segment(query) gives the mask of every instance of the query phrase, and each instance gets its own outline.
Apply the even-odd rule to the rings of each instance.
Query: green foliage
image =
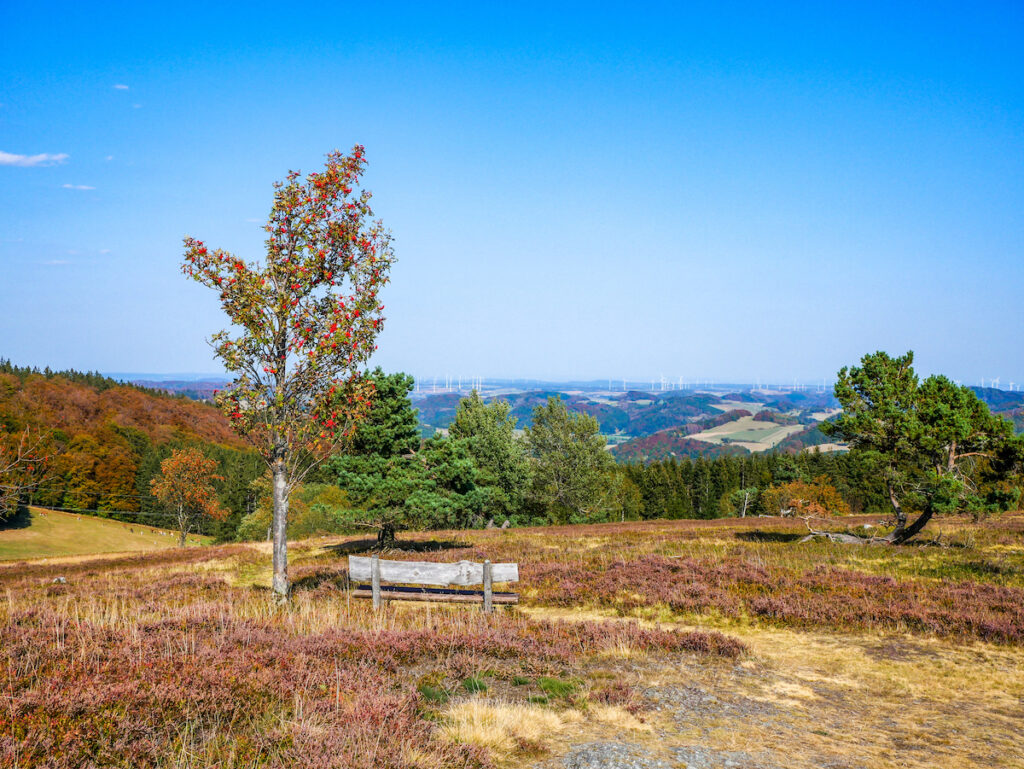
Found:
[[[481,693],[487,691],[488,687],[485,681],[479,677],[468,677],[462,681],[462,687],[468,692],[472,694],[477,693]]]
[[[510,415],[511,405],[504,401],[495,401],[486,405],[475,390],[460,402],[454,420],[449,429],[449,439],[463,443],[477,470],[476,484],[483,497],[483,514],[489,516],[513,516],[521,509],[530,478],[530,469],[524,445],[515,435],[516,419]]]
[[[351,507],[345,492],[333,484],[307,483],[297,488],[290,499],[287,532],[290,539],[299,539],[330,534],[350,533],[357,530],[355,513]],[[254,493],[258,500],[255,510],[242,518],[237,529],[237,540],[265,540],[272,523],[273,507],[270,480],[264,474],[252,484]]]
[[[357,425],[352,442],[345,452],[352,455],[393,457],[413,452],[418,449],[420,442],[417,415],[409,398],[415,384],[413,377],[403,373],[386,374],[378,367],[367,376],[373,384],[374,390],[366,419]]]
[[[861,454],[880,469],[897,523],[889,540],[903,543],[922,529],[932,515],[984,507],[985,485],[1006,480],[1015,474],[1024,453],[1021,440],[1014,437],[1012,423],[992,414],[971,389],[956,384],[943,376],[932,376],[920,383],[912,367],[913,352],[894,358],[881,351],[863,356],[860,367],[843,367],[834,390],[844,412],[821,429],[829,435],[848,442],[853,453]],[[913,523],[907,524],[907,509],[921,511]]]
[[[440,705],[446,703],[449,699],[449,693],[440,687],[433,686],[426,684],[421,684],[418,688],[419,694],[429,703]]]
[[[538,686],[548,697],[565,699],[571,697],[581,686],[579,679],[562,679],[542,676],[537,679]]]
[[[397,456],[337,456],[330,461],[326,469],[334,472],[337,484],[346,491],[356,511],[353,515],[379,529],[381,544],[390,543],[396,531],[404,529],[464,528],[470,525],[475,514],[479,513],[483,501],[475,486],[476,469],[463,444],[436,437],[425,442],[416,454]]]
[[[36,367],[20,366],[15,365],[8,359],[0,358],[0,374],[10,374],[23,381],[32,376],[40,376],[48,379],[58,377],[74,383],[85,385],[99,392],[116,387],[132,388],[153,395],[163,397],[175,397],[163,391],[141,387],[104,376],[97,371],[89,372],[82,372],[72,369],[54,371],[47,367],[41,370]]]
[[[743,517],[752,514],[758,505],[760,492],[756,486],[733,490],[727,496],[723,495],[723,499],[727,500],[726,510],[728,515],[736,515]]]
[[[766,508],[762,492],[773,486],[779,486],[798,480],[809,482],[825,475],[854,512],[885,511],[889,503],[876,465],[859,453],[839,452],[803,452],[795,455],[767,453],[744,456],[671,460],[645,465],[626,465],[621,470],[634,483],[640,494],[640,518],[706,518],[741,515],[744,492],[752,489],[756,494],[746,515],[775,514]]]
[[[533,481],[530,492],[531,502],[546,512],[551,522],[558,524],[606,520],[613,514],[611,477],[614,462],[605,449],[605,442],[599,433],[597,420],[585,414],[570,414],[561,399],[551,396],[545,405],[534,408],[532,425],[525,430],[526,442],[533,465]]]
[[[378,528],[381,545],[390,542],[398,530],[430,528],[462,528],[470,525],[483,508],[486,496],[477,486],[477,469],[468,451],[468,442],[435,437],[420,444],[414,411],[408,396],[414,385],[413,378],[401,373],[386,375],[379,369],[372,374],[377,390],[367,418],[358,431],[349,452],[331,457],[316,477],[336,483],[345,490],[353,507],[352,518]]]

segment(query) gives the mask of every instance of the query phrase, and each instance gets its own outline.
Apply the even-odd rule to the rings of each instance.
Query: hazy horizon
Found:
[[[574,385],[592,385],[597,389],[608,389],[619,393],[625,389],[659,391],[718,389],[733,387],[763,389],[787,389],[797,386],[807,389],[827,387],[830,391],[835,382],[835,377],[790,381],[779,379],[717,379],[713,378],[692,380],[665,377],[664,383],[657,377],[603,377],[553,379],[541,377],[465,377],[451,376],[447,386],[444,375],[420,375],[406,371],[419,385],[418,390],[425,391],[436,385],[437,391],[470,391],[475,380],[482,380],[484,387],[497,384]],[[97,370],[104,376],[123,381],[182,382],[226,381],[232,379],[227,373],[171,372],[126,372]],[[996,384],[990,379],[974,381],[957,380],[967,386],[989,387],[1006,391],[1020,391],[1024,384],[997,378]]]

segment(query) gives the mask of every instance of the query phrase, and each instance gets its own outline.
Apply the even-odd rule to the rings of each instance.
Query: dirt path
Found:
[[[696,769],[723,767],[872,769],[879,767],[1024,767],[1024,649],[906,636],[840,635],[746,628],[728,629],[751,647],[751,654],[735,663],[686,658],[670,662],[643,658],[609,661],[607,673],[626,677],[646,704],[645,726],[583,723],[577,731],[560,739],[546,758],[531,765],[548,769],[577,769],[689,767]]]

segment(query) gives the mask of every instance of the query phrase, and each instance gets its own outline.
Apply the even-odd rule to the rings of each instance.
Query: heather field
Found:
[[[802,523],[777,519],[659,522],[516,530],[407,534],[387,557],[418,560],[514,560],[520,562],[521,607],[486,616],[474,608],[394,603],[375,615],[367,602],[348,598],[345,555],[366,552],[369,542],[336,537],[293,544],[291,576],[296,586],[290,608],[279,608],[269,590],[269,554],[264,545],[201,547],[60,563],[22,562],[1,565],[4,707],[0,709],[0,765],[15,767],[284,767],[586,766],[579,757],[603,750],[654,766],[871,767],[900,766],[1022,766],[1018,735],[1024,723],[1024,517],[1008,516],[977,524],[965,519],[940,521],[921,545],[898,548],[799,542]],[[872,525],[872,518],[844,519],[848,527]]]

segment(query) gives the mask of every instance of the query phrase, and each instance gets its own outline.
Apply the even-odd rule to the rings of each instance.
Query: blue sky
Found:
[[[214,3],[31,3],[6,1],[0,9],[0,355],[23,364],[113,371],[216,372],[205,338],[226,323],[213,294],[180,276],[181,238],[187,233],[251,259],[260,255],[273,182],[292,169],[313,170],[330,149],[366,145],[375,212],[393,232],[398,260],[384,298],[389,313],[376,363],[410,373],[557,378],[822,379],[871,350],[916,351],[919,371],[1024,383],[1024,5],[1006,4],[608,4],[594,3],[238,4],[232,11]]]

